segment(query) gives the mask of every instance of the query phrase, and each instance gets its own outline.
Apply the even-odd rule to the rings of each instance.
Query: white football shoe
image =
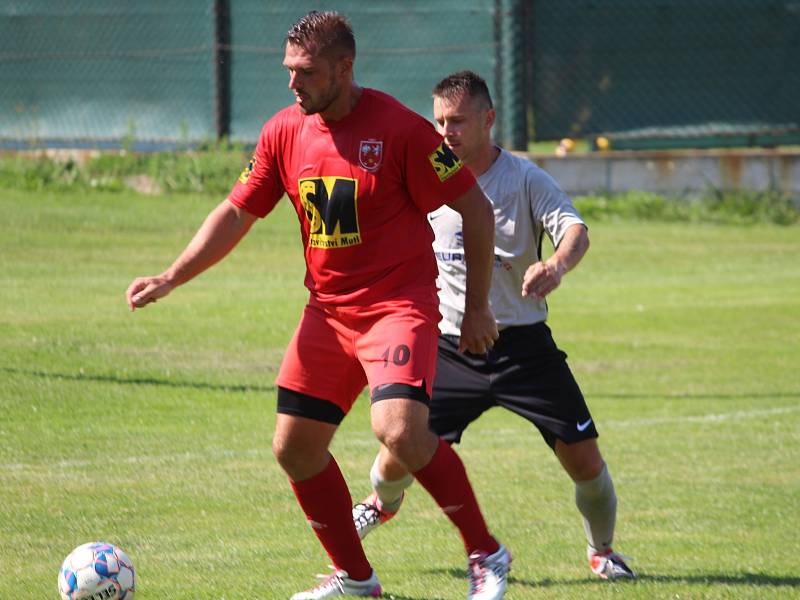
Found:
[[[322,582],[313,588],[306,591],[297,593],[292,596],[290,600],[314,600],[346,596],[375,597],[380,597],[382,592],[381,586],[374,569],[369,579],[362,581],[357,581],[350,578],[347,572],[336,569],[332,575],[317,575],[324,578]]]
[[[467,600],[499,600],[503,598],[506,590],[508,574],[512,560],[511,553],[501,544],[498,550],[490,555],[484,552],[477,551],[469,555],[468,570],[468,576],[470,585]]]

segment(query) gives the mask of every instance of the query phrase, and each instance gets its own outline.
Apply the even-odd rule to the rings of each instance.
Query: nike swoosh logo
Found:
[[[578,431],[582,432],[586,430],[591,423],[593,418],[589,418],[588,420],[583,423],[576,423],[576,427]]]

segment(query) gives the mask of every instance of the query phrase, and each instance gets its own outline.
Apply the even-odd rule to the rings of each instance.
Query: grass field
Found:
[[[131,193],[58,194],[2,191],[0,198],[0,598],[53,599],[60,560],[77,544],[97,539],[117,543],[133,557],[138,575],[137,600],[230,600],[286,598],[326,570],[327,559],[309,529],[270,450],[276,369],[304,302],[302,255],[296,224],[285,205],[259,224],[225,262],[158,304],[130,314],[122,295],[132,277],[159,272],[180,251],[217,198],[181,196],[144,197]],[[589,399],[620,500],[616,548],[636,560],[637,583],[611,585],[591,578],[585,563],[583,534],[567,479],[536,432],[520,420],[493,410],[469,430],[459,448],[492,529],[515,555],[508,598],[753,598],[799,598],[800,586],[800,228],[770,225],[730,226],[624,221],[591,223],[592,248],[583,263],[551,298],[551,325]],[[389,599],[438,600],[465,598],[464,557],[456,532],[418,485],[413,488],[399,518],[364,542]],[[368,401],[360,399],[332,447],[357,499],[369,491],[368,470],[377,447],[367,423]]]

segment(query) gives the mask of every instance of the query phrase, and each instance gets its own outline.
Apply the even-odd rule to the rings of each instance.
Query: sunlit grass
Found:
[[[139,574],[137,600],[285,598],[310,584],[329,562],[309,529],[269,448],[274,415],[274,376],[304,301],[302,253],[294,213],[285,205],[259,224],[227,260],[158,304],[130,314],[122,295],[133,276],[159,272],[178,253],[219,197],[1,191],[0,200],[0,480],[0,598],[55,598],[56,572],[63,557],[76,544],[97,539],[118,543],[132,556]],[[620,499],[616,548],[633,557],[640,580],[632,585],[609,585],[591,578],[584,559],[584,540],[569,482],[537,432],[522,420],[494,409],[468,430],[459,448],[492,529],[515,555],[508,598],[791,598],[800,595],[797,500],[800,496],[800,262],[798,228],[772,225],[736,226],[590,219],[591,250],[550,299],[550,323],[590,403]],[[456,532],[418,485],[413,487],[398,518],[364,542],[389,598],[410,600],[464,598],[464,556]],[[357,499],[369,490],[368,470],[377,447],[368,424],[368,402],[361,398],[334,441],[333,449]]]

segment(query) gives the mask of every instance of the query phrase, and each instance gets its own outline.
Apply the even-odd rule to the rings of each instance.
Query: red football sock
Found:
[[[461,533],[468,555],[477,549],[491,554],[499,550],[499,544],[489,533],[462,462],[456,453],[445,441],[440,439],[438,448],[428,464],[414,473],[415,477],[430,494]]]
[[[372,575],[372,569],[364,552],[352,519],[352,498],[336,461],[333,456],[323,471],[309,479],[298,482],[290,482],[298,501],[314,531],[336,568],[347,572],[350,578],[357,580],[366,580]]]

